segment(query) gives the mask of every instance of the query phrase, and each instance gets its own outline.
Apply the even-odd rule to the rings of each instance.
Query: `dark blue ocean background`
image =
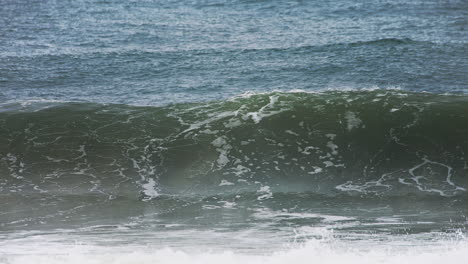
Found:
[[[252,0],[173,1],[93,0],[60,1],[46,0],[2,0],[0,8],[0,102],[30,100],[84,101],[144,105],[164,105],[177,102],[214,100],[240,94],[247,91],[262,92],[277,90],[306,90],[390,88],[437,93],[468,93],[468,54],[467,50],[468,2],[464,0],[411,0],[312,0],[308,1]]]

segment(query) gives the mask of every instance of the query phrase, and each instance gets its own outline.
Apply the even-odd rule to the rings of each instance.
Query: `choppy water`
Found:
[[[272,1],[129,1],[25,1],[1,1],[0,18],[0,263],[323,263],[463,263],[468,256],[467,232],[468,220],[468,104],[467,1]]]

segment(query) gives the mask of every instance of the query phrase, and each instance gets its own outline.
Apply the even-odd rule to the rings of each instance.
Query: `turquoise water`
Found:
[[[463,263],[467,256],[468,172],[468,104],[467,1],[248,1],[95,1],[3,1],[0,8],[0,204],[0,263],[344,263]]]

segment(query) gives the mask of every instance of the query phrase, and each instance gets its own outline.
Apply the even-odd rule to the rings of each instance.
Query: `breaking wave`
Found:
[[[3,105],[0,112],[0,193],[60,193],[75,194],[90,193],[112,195],[136,196],[143,200],[149,200],[160,195],[208,195],[253,192],[258,199],[269,199],[274,193],[305,192],[326,195],[358,194],[395,195],[418,194],[450,197],[464,195],[468,187],[467,166],[468,138],[468,97],[461,95],[442,95],[385,90],[369,91],[331,91],[315,93],[294,92],[284,93],[246,94],[227,100],[204,103],[187,103],[156,107],[78,103],[39,102]]]

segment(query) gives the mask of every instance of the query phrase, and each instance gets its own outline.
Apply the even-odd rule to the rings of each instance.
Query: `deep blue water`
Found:
[[[176,102],[214,100],[240,94],[247,91],[351,89],[363,89],[373,87],[444,93],[467,93],[467,71],[467,18],[468,2],[463,0],[437,1],[323,1],[244,1],[240,0],[230,1],[118,1],[16,1],[3,0],[0,14],[0,101],[13,101],[36,99],[50,99],[64,101],[84,101],[146,105],[163,105]]]

